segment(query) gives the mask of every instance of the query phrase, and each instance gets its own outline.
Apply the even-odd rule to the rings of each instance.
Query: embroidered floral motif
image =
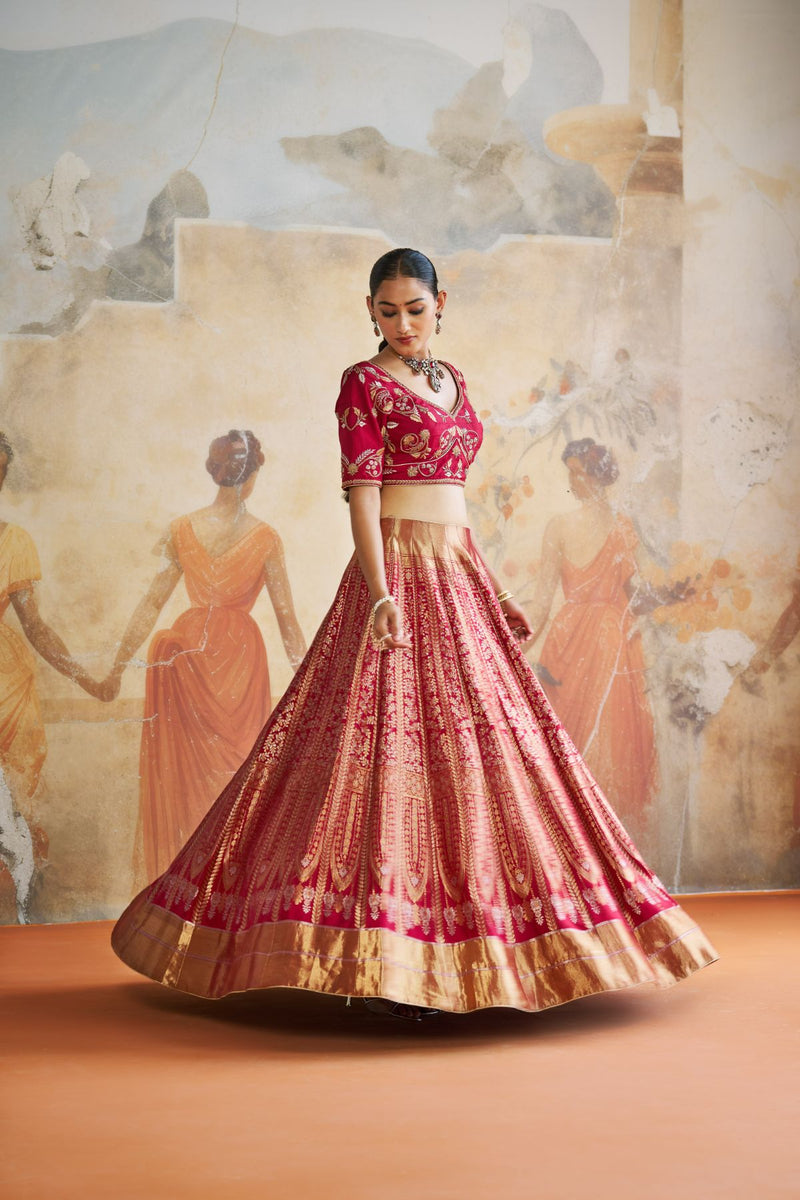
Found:
[[[366,415],[364,411],[357,407],[348,407],[338,414],[339,425],[350,433],[362,427],[366,424]]]
[[[522,905],[518,904],[513,906],[511,910],[513,918],[519,932],[523,932],[527,925],[526,913]]]
[[[468,467],[474,459],[482,440],[482,427],[468,399],[463,378],[455,368],[451,368],[458,387],[458,397],[451,413],[446,412],[435,403],[424,400],[371,364],[359,363],[345,371],[336,410],[340,435],[343,486],[380,481],[406,483],[425,480],[464,483]]]
[[[369,449],[362,452],[353,462],[349,461],[342,453],[342,465],[343,473],[348,478],[360,475],[370,479],[379,479],[381,474],[381,462],[384,449]]]
[[[400,449],[405,453],[410,455],[415,458],[420,458],[428,454],[430,439],[430,430],[424,429],[418,434],[408,433],[403,436],[400,441]]]

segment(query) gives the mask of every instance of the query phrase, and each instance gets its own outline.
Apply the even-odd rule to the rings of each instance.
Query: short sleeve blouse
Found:
[[[375,364],[361,361],[344,372],[336,406],[341,452],[342,486],[429,483],[465,483],[468,468],[474,459],[482,439],[482,426],[469,401],[463,377],[457,369],[445,363],[456,381],[458,398],[450,412],[418,395]]]
[[[41,569],[38,555],[34,542],[28,533],[18,526],[8,523],[0,534],[0,598],[28,587],[32,583],[41,579]]]

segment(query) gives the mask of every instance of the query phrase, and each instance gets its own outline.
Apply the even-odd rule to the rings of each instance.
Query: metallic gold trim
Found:
[[[180,981],[182,969],[195,927],[194,923],[189,921],[182,921],[179,933],[172,955],[164,971],[162,981],[165,985],[177,988],[181,987]]]
[[[287,921],[260,924],[240,932],[192,925],[149,903],[143,894],[125,913],[115,929],[112,943],[117,954],[132,968],[161,983],[203,997],[218,998],[231,992],[272,987],[293,987],[345,996],[375,996],[457,1012],[501,1005],[534,1012],[587,995],[648,983],[667,986],[715,960],[716,953],[701,931],[678,905],[668,909],[633,930],[618,918],[588,930],[560,929],[516,945],[486,936],[455,943],[430,943],[381,929],[349,929]]]

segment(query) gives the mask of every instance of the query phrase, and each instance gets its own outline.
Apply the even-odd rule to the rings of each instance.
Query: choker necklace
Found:
[[[389,346],[390,350],[403,362],[410,367],[414,375],[425,374],[433,390],[438,393],[441,388],[441,381],[445,376],[444,372],[437,360],[431,357],[420,359],[413,357],[405,357]]]

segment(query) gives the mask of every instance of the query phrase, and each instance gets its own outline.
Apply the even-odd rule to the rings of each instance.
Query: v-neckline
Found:
[[[197,544],[211,563],[215,563],[220,561],[237,548],[262,526],[263,522],[258,521],[252,528],[248,530],[238,539],[223,551],[220,554],[212,555],[200,539],[195,529],[191,518],[187,516],[186,519],[193,538]]]
[[[565,553],[563,557],[568,566],[577,572],[582,572],[593,566],[607,548],[609,541],[618,529],[618,522],[615,520],[608,532],[603,542],[593,557],[588,560],[585,564],[579,566]]]
[[[414,398],[433,407],[440,413],[448,418],[452,418],[462,403],[463,397],[461,386],[453,368],[445,360],[438,360],[440,364],[447,369],[456,386],[456,400],[449,410],[445,409],[434,401],[419,394],[392,374],[378,363],[368,362],[369,366],[376,368]]]

